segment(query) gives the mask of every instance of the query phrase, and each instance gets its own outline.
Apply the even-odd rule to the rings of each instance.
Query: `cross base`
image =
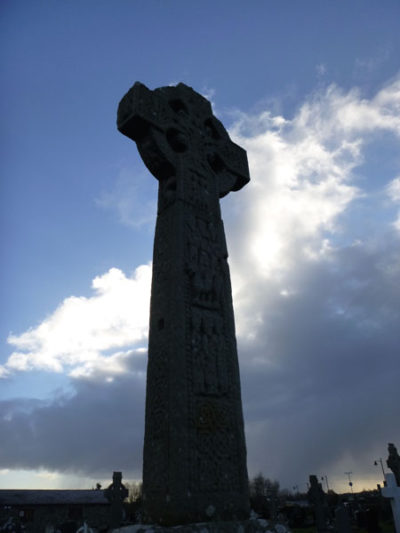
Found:
[[[178,526],[166,527],[155,525],[149,525],[137,524],[114,529],[111,533],[202,533],[290,533],[290,531],[285,525],[276,523],[262,519],[250,519],[245,521],[206,522],[194,524],[189,524]]]

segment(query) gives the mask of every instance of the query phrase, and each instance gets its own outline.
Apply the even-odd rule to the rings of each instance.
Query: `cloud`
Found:
[[[247,428],[250,470],[256,472],[262,463],[265,471],[289,485],[307,477],[306,468],[322,473],[326,471],[333,476],[338,473],[334,465],[347,453],[350,468],[362,479],[375,458],[384,455],[386,442],[400,438],[399,430],[393,422],[399,418],[396,369],[398,365],[400,280],[400,257],[392,241],[373,249],[366,249],[358,244],[329,253],[323,260],[299,265],[295,274],[291,276],[292,294],[283,297],[274,285],[257,286],[259,300],[268,301],[261,310],[251,338],[239,338],[239,345],[244,393],[244,409]]]
[[[371,100],[362,99],[356,89],[345,93],[335,86],[329,87],[326,91],[317,93],[301,106],[294,118],[290,120],[280,116],[273,116],[267,111],[255,116],[242,114],[237,114],[231,131],[233,140],[247,149],[252,183],[233,200],[232,217],[227,219],[231,222],[228,232],[232,231],[230,252],[234,262],[245,275],[252,269],[264,277],[280,275],[296,263],[299,255],[306,254],[317,256],[325,250],[334,234],[344,233],[340,216],[357,200],[361,200],[365,195],[361,188],[361,181],[355,170],[367,161],[367,148],[373,150],[373,143],[380,132],[394,135],[395,140],[400,134],[400,82],[396,81],[384,88]]]
[[[400,83],[397,79],[367,100],[355,89],[346,93],[334,86],[311,96],[291,119],[265,111],[254,116],[237,113],[230,134],[248,153],[252,181],[246,188],[223,199],[223,211],[230,257],[247,437],[249,470],[252,475],[260,470],[289,487],[307,480],[309,473],[326,474],[339,486],[343,471],[352,469],[359,482],[374,478],[373,460],[385,454],[386,442],[400,440],[396,421],[400,418],[396,369],[398,365],[400,280],[399,234],[388,221],[388,206],[380,200],[385,196],[392,202],[399,202],[398,175],[381,174],[375,193],[364,189],[369,177],[360,175],[382,135],[390,135],[397,143],[400,131]],[[68,372],[76,394],[44,403],[33,403],[28,413],[22,401],[2,402],[1,432],[6,436],[0,458],[0,467],[77,471],[107,476],[117,466],[134,477],[140,474],[141,450],[143,436],[145,351],[150,283],[150,265],[139,267],[131,278],[115,268],[94,280],[92,298],[67,298],[55,312],[34,329],[8,339],[17,349],[10,357],[3,372],[29,371],[32,367]],[[352,228],[352,213],[367,201],[374,205],[368,230],[364,223]]]
[[[400,176],[395,178],[387,185],[386,190],[387,195],[394,204],[400,204]],[[397,214],[397,219],[392,223],[396,230],[400,231],[400,209]]]
[[[345,462],[361,480],[375,477],[369,468],[375,457],[384,454],[386,443],[400,438],[399,430],[392,423],[400,417],[395,374],[400,337],[398,331],[400,292],[400,265],[399,238],[384,221],[385,206],[379,200],[385,191],[393,201],[397,201],[397,178],[382,174],[380,188],[374,193],[363,191],[359,168],[368,164],[368,155],[381,134],[391,134],[398,143],[400,86],[397,80],[370,100],[362,99],[356,89],[344,94],[335,86],[315,95],[301,107],[292,120],[272,116],[267,112],[257,116],[239,115],[232,130],[233,139],[247,149],[252,182],[232,200],[232,212],[227,227],[241,368],[250,473],[261,470],[289,486],[307,478],[311,472],[329,473],[333,479]],[[369,233],[361,226],[356,233],[351,227],[351,209],[367,200],[374,203],[373,220],[374,231]]]
[[[0,378],[4,378],[8,376],[9,376],[9,371],[2,365],[0,365]]]
[[[387,185],[386,190],[389,197],[393,202],[400,203],[400,176],[395,178]]]
[[[118,352],[110,355],[110,351],[147,343],[151,273],[151,265],[142,265],[136,269],[131,278],[116,268],[112,268],[106,273],[95,278],[92,283],[93,296],[88,298],[71,296],[65,299],[57,309],[37,326],[19,335],[10,335],[7,342],[17,349],[11,354],[3,368],[4,375],[12,371],[26,371],[37,369],[58,372],[68,371],[74,376],[82,374],[99,365],[106,366],[111,374],[122,371]]]
[[[370,77],[372,73],[380,67],[390,58],[391,52],[390,47],[381,45],[375,52],[375,55],[371,56],[367,58],[357,58],[355,64],[355,71],[359,77],[363,74]]]
[[[321,63],[318,63],[315,68],[317,75],[318,78],[320,78],[324,77],[327,72],[327,68],[325,64]]]
[[[352,171],[361,161],[361,140],[330,136],[330,130],[318,118],[321,103],[317,102],[315,109],[306,104],[291,122],[281,117],[271,117],[267,112],[258,117],[240,116],[232,130],[234,140],[247,149],[252,183],[246,192],[246,202],[250,212],[244,216],[245,226],[240,233],[242,238],[235,240],[234,249],[245,246],[248,253],[242,255],[261,273],[268,276],[291,267],[293,244],[301,240],[306,249],[313,247],[315,251],[321,246],[321,233],[335,231],[338,217],[360,193],[359,188],[351,182]],[[238,224],[234,227],[235,233],[239,228]],[[325,96],[330,103],[330,94]]]
[[[157,182],[151,174],[141,165],[137,169],[133,164],[134,170],[121,169],[114,185],[111,190],[101,192],[95,200],[96,205],[101,208],[117,215],[118,221],[126,226],[137,229],[142,229],[146,226],[153,226],[156,214],[157,196],[156,192],[157,188]]]
[[[98,366],[90,376],[80,376],[73,379],[75,394],[67,396],[61,395],[54,402],[38,401],[31,405],[25,400],[12,400],[0,402],[0,432],[2,436],[2,446],[0,452],[0,465],[13,469],[44,469],[48,471],[68,472],[108,479],[113,470],[122,470],[125,477],[140,478],[144,417],[145,377],[146,353],[132,351],[121,355],[121,365],[123,360],[124,371],[110,380],[109,369]]]

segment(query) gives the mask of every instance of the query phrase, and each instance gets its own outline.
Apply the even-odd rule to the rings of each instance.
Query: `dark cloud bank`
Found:
[[[244,365],[242,375],[245,390],[250,470],[257,470],[258,466],[289,484],[301,482],[312,472],[341,477],[343,471],[335,472],[335,464],[342,459],[347,460],[357,476],[362,477],[373,469],[374,454],[385,455],[387,442],[400,440],[399,340],[400,258],[393,242],[369,251],[359,245],[337,251],[335,260],[327,263],[319,263],[298,274],[297,285],[300,292],[283,302],[271,300],[265,304],[262,329],[257,337],[257,346],[241,346],[249,359],[259,357],[260,352],[265,354],[269,363],[262,368],[257,365]]]

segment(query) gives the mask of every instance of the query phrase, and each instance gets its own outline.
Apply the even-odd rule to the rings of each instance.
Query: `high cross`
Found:
[[[110,524],[113,528],[119,527],[122,521],[123,517],[123,501],[127,498],[128,494],[128,490],[122,483],[122,472],[113,472],[113,481],[108,488],[103,490],[104,495],[111,505],[111,509]]]
[[[146,166],[159,182],[158,211],[154,245],[147,381],[145,435],[143,465],[143,493],[145,514],[148,521],[169,525],[212,520],[247,519],[249,508],[246,457],[239,376],[227,249],[218,199],[243,187],[249,180],[246,152],[232,141],[220,121],[213,115],[210,103],[202,96],[184,84],[152,90],[137,82],[121,101],[118,111],[118,130],[135,142]]]

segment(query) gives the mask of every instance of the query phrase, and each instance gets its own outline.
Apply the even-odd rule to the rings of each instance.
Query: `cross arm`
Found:
[[[219,178],[219,196],[222,197],[230,192],[239,190],[250,181],[248,163],[246,151],[231,140],[228,133],[223,125],[212,113],[210,108],[209,115],[204,124],[209,136],[213,141],[211,145],[213,149],[208,156],[209,163]]]
[[[166,139],[165,130],[167,126],[165,119],[165,113],[163,113],[159,101],[154,97],[153,92],[140,82],[136,82],[132,88],[128,91],[119,104],[117,116],[117,124],[118,130],[129,138],[136,142],[140,154],[147,167],[154,176],[158,179],[164,179],[174,174],[175,170],[175,161],[176,157]]]
[[[238,191],[247,184],[250,180],[247,156],[246,151],[236,144],[230,141],[230,144],[226,143],[221,147],[219,152],[223,163],[223,167],[222,172],[219,173],[219,194],[221,198],[231,191]]]
[[[159,128],[156,120],[157,112],[154,108],[155,106],[152,96],[152,91],[147,88],[143,83],[136,82],[120,101],[117,114],[117,126],[119,131],[136,142],[141,140],[142,137],[146,135],[149,127]]]

